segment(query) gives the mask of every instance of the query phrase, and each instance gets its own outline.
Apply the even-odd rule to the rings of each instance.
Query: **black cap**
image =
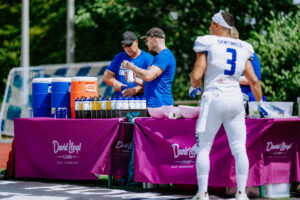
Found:
[[[127,31],[122,34],[122,38],[121,43],[128,44],[130,44],[137,40],[137,39],[136,35],[132,32],[131,31]]]
[[[156,28],[152,28],[148,30],[145,36],[140,37],[141,39],[145,39],[147,37],[154,37],[161,38],[165,38],[165,35],[163,30],[159,28],[155,27]]]

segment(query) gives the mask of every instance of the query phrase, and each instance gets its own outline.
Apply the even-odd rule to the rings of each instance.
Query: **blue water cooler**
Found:
[[[71,115],[70,102],[70,92],[71,78],[52,78],[52,82],[51,99],[51,108],[55,108],[56,112],[56,117],[59,118],[66,118],[66,116],[59,116],[63,114],[57,112],[60,110],[57,108],[66,108],[67,110],[67,115],[69,119]]]
[[[52,79],[50,78],[34,78],[32,82],[32,105],[33,117],[50,117],[51,115],[51,87]]]

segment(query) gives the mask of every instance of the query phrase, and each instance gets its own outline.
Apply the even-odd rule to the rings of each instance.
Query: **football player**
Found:
[[[228,138],[231,151],[235,159],[235,164],[237,184],[236,200],[248,199],[245,191],[249,168],[249,163],[246,151],[246,136],[245,113],[242,94],[239,84],[240,75],[243,73],[248,80],[252,91],[257,101],[262,105],[262,93],[261,86],[250,62],[254,52],[252,45],[244,41],[231,38],[230,32],[234,24],[234,20],[231,14],[221,11],[213,15],[209,30],[211,35],[199,36],[195,41],[193,49],[197,54],[197,58],[195,62],[193,70],[190,76],[191,87],[189,92],[192,97],[200,93],[201,89],[200,87],[202,78],[204,77],[204,90],[201,103],[201,111],[196,126],[196,135],[198,148],[199,148],[197,156],[196,163],[198,186],[198,192],[193,198],[194,200],[199,199],[210,199],[207,192],[208,182],[208,176],[210,168],[209,154],[216,134],[223,123]]]

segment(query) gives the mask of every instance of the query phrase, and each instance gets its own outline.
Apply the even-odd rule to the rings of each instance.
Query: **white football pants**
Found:
[[[245,113],[243,102],[242,93],[238,90],[232,90],[224,92],[214,90],[205,92],[202,97],[201,110],[196,126],[196,134],[198,145],[198,152],[196,162],[198,185],[199,192],[206,192],[208,185],[208,176],[210,168],[209,154],[215,137],[222,123],[223,124],[228,138],[231,151],[235,159],[235,163],[237,182],[237,190],[243,192],[245,191],[249,168],[249,163],[246,151],[246,136]],[[202,126],[202,132],[199,132],[199,127]],[[206,121],[203,128],[203,123],[200,122]],[[207,109],[207,112],[201,112],[206,109]],[[205,116],[200,116],[204,114]]]

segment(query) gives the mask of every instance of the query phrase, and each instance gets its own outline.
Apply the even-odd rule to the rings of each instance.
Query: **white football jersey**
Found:
[[[222,88],[234,87],[238,88],[240,75],[243,73],[247,60],[253,57],[254,51],[252,45],[244,41],[227,37],[221,37],[213,35],[207,35],[201,36],[196,39],[193,49],[196,53],[205,52],[207,53],[207,68],[204,77],[204,90],[215,88],[222,90]]]

